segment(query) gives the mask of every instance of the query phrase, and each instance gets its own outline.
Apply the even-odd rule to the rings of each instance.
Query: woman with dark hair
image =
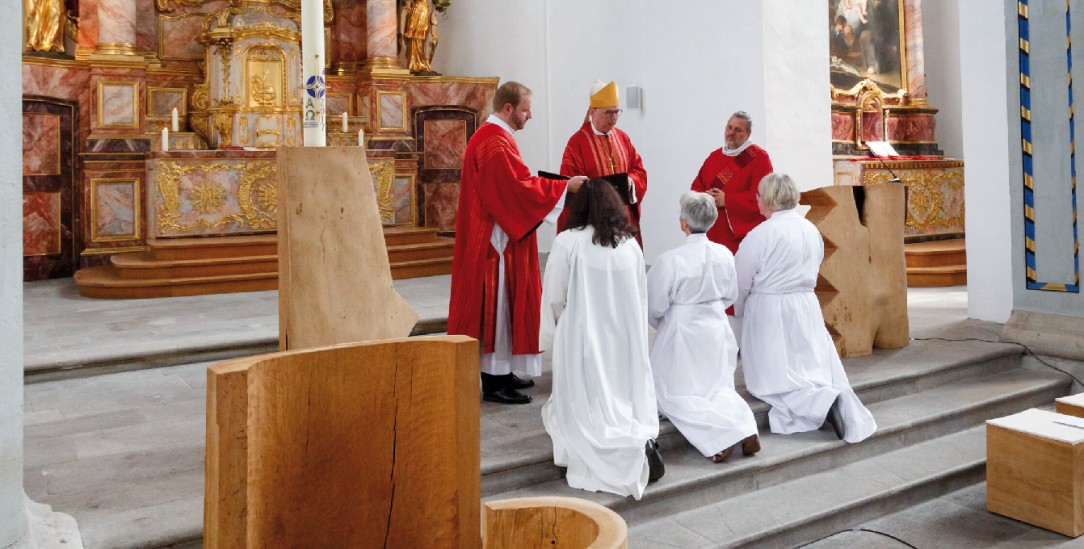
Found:
[[[655,393],[648,355],[646,280],[643,255],[629,226],[627,210],[616,191],[605,180],[589,179],[572,198],[566,230],[557,235],[548,258],[543,281],[540,343],[543,349],[551,352],[554,379],[551,397],[542,409],[543,423],[553,442],[555,464],[568,467],[566,477],[570,486],[592,491],[604,491],[640,499],[648,482],[661,476],[661,460],[653,471],[649,461],[659,429]]]

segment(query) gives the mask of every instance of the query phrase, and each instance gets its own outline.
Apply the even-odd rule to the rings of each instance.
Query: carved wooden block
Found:
[[[309,147],[305,148],[280,148],[277,153],[279,184],[278,225],[280,350],[294,349],[407,336],[419,317],[397,293],[392,284],[389,261],[372,180],[364,149],[357,147]]]
[[[1003,515],[1072,537],[1084,535],[1084,433],[1078,428],[1053,422],[1058,415],[1044,410],[1032,409],[1021,413],[987,422],[987,509],[991,512]]]
[[[318,547],[418,547],[477,548],[480,540],[480,471],[478,355],[477,341],[460,335],[345,345],[326,348],[275,353],[220,363],[208,369],[206,479],[204,541],[207,548]]]
[[[816,288],[826,325],[834,340],[841,357],[857,357],[871,354],[873,348],[900,348],[909,344],[905,261],[903,247],[903,186],[892,182],[863,187],[831,186],[803,192],[801,203],[812,207],[805,217],[820,229],[824,241],[825,253]],[[855,189],[865,190],[861,216],[856,206]]]
[[[501,500],[489,502],[484,505],[483,520],[483,549],[627,549],[627,524],[617,513],[596,503],[576,498],[560,497],[533,497]]]

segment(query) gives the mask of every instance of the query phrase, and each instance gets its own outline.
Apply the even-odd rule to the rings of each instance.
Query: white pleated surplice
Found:
[[[705,234],[691,234],[683,245],[659,256],[648,273],[649,323],[658,330],[651,353],[651,362],[659,409],[698,451],[708,458],[758,432],[752,410],[735,389],[734,378],[738,346],[725,311],[737,298],[737,284],[733,254],[724,246],[709,241]]]
[[[647,440],[658,436],[659,423],[648,355],[646,287],[643,253],[634,239],[626,239],[616,249],[592,244],[593,228],[589,228],[564,231],[557,235],[548,258],[543,281],[540,339],[543,350],[552,353],[553,385],[551,396],[542,409],[543,423],[552,440],[555,464],[567,467],[566,479],[573,488],[641,497],[648,482],[648,467],[644,450]]]
[[[751,394],[770,405],[769,422],[772,432],[784,434],[814,430],[821,426],[833,401],[839,395],[846,442],[858,442],[870,436],[876,429],[874,418],[852,390],[830,335],[825,326],[819,302],[814,291],[823,254],[823,240],[815,226],[792,209],[778,211],[748,234],[742,242],[736,255],[739,293],[734,312],[742,318],[741,355],[746,385]]]

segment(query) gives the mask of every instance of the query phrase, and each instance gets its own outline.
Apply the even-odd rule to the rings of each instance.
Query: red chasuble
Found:
[[[605,136],[595,134],[589,120],[576,133],[571,136],[565,149],[560,171],[561,175],[572,176],[583,175],[592,178],[619,173],[627,173],[635,189],[637,203],[628,206],[630,222],[637,230],[636,239],[643,245],[639,234],[640,202],[646,192],[647,182],[647,175],[640,156],[635,149],[626,133],[615,127]],[[563,231],[567,214],[563,211],[557,225]]]
[[[721,149],[714,150],[704,162],[691,186],[692,191],[705,192],[712,187],[722,189],[725,193],[725,207],[719,209],[719,215],[717,221],[707,233],[709,240],[726,246],[735,254],[740,243],[747,233],[766,219],[760,213],[756,202],[757,186],[762,178],[774,170],[767,152],[755,144],[752,144],[741,153],[732,157],[723,154]]]
[[[499,255],[489,242],[495,222],[508,236],[509,241],[504,251],[505,265],[505,284],[509,306],[513,354],[539,354],[539,333],[541,285],[535,229],[554,208],[564,192],[567,182],[534,177],[522,160],[513,137],[497,124],[485,123],[472,136],[465,152],[457,213],[448,325],[448,334],[470,336],[482,340],[484,354],[493,352],[496,315]]]

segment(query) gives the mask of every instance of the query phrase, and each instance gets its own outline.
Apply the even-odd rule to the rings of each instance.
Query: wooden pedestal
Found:
[[[1079,394],[1058,398],[1055,401],[1056,412],[1062,414],[1084,418],[1084,392]]]
[[[1041,410],[1033,409],[987,422],[987,510],[1069,536],[1078,537],[1084,532],[1084,429],[1054,423],[1059,414]]]

